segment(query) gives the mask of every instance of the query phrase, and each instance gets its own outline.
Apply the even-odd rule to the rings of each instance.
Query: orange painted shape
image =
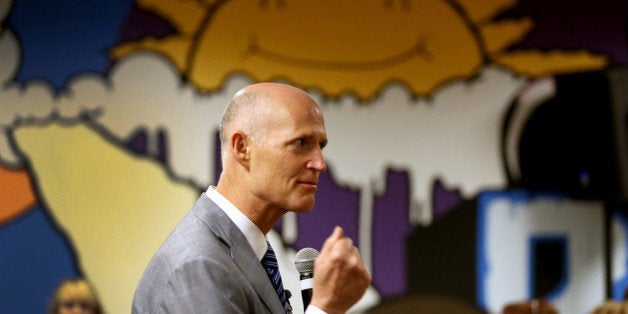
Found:
[[[33,206],[37,200],[37,197],[31,183],[29,173],[27,170],[23,169],[13,170],[0,166],[0,225],[25,212]]]

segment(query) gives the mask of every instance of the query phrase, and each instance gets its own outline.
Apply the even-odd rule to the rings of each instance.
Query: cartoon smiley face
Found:
[[[384,85],[394,82],[403,83],[414,95],[427,96],[449,80],[472,78],[482,66],[493,63],[523,75],[540,76],[548,73],[601,68],[609,63],[605,56],[583,51],[551,51],[527,50],[507,51],[507,47],[521,39],[533,26],[532,19],[493,21],[492,17],[501,12],[506,4],[499,0],[489,1],[397,0],[364,1],[304,0],[210,0],[202,1],[138,0],[138,5],[146,10],[156,12],[177,31],[161,38],[148,37],[136,42],[121,43],[112,49],[112,58],[117,59],[139,50],[153,50],[168,57],[189,83],[204,91],[218,90],[229,76],[236,73],[249,75],[254,81],[283,80],[306,89],[317,88],[330,97],[338,97],[345,93],[352,93],[363,100],[373,98]]]
[[[345,92],[352,92],[364,98],[372,97],[383,85],[392,81],[402,81],[418,94],[429,93],[438,84],[449,78],[469,75],[478,68],[482,60],[478,49],[469,49],[477,46],[470,30],[446,1],[335,1],[331,0],[267,1],[253,2],[245,0],[236,0],[224,3],[216,12],[199,40],[189,79],[202,89],[211,90],[219,87],[224,79],[232,73],[243,72],[260,81],[278,79],[284,79],[301,86],[320,88],[330,96],[337,96]],[[468,53],[460,54],[461,49]]]

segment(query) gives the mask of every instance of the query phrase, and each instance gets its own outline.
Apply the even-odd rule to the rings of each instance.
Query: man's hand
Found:
[[[369,286],[371,281],[371,277],[364,265],[358,250],[353,244],[352,240],[344,236],[342,227],[335,227],[334,231],[324,244],[318,257],[316,258],[314,268],[314,279],[312,299],[310,304],[330,314],[341,313],[345,312],[361,298]]]

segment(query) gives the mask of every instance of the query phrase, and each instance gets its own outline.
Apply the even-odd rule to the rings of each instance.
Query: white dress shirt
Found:
[[[221,194],[211,185],[205,192],[208,197],[222,209],[225,213],[234,223],[243,234],[260,262],[266,253],[267,247],[267,241],[266,237],[258,227],[232,203]],[[305,314],[327,314],[324,311],[312,305],[311,305],[306,308]]]

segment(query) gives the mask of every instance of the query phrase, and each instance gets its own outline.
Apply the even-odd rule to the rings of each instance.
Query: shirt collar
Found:
[[[208,197],[222,209],[225,213],[234,223],[243,234],[260,262],[266,252],[267,246],[266,237],[258,227],[232,203],[221,194],[211,185],[205,192]]]

